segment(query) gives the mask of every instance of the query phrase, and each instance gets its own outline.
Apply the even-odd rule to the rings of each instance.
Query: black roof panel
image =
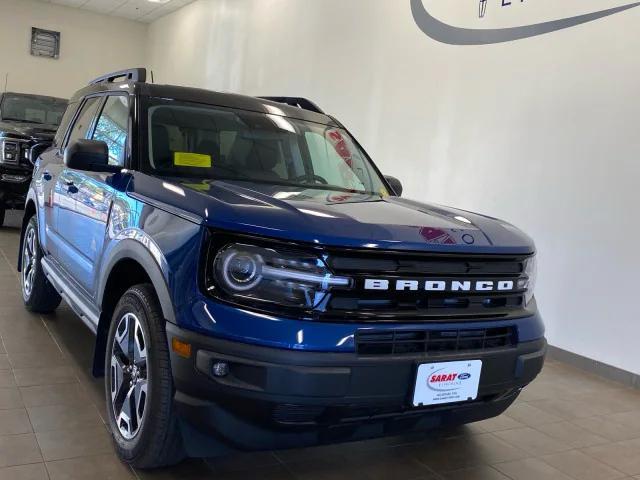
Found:
[[[98,83],[90,85],[78,91],[72,98],[71,102],[77,101],[83,97],[93,93],[110,92],[126,92],[145,97],[161,98],[230,108],[269,114],[273,114],[340,127],[339,123],[329,116],[281,103],[255,97],[230,93],[224,93],[198,88],[125,81],[116,83]]]

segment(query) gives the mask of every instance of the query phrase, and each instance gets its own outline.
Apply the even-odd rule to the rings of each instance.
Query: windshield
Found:
[[[42,96],[5,93],[0,104],[0,113],[3,121],[17,121],[29,123],[59,126],[67,105],[66,100]]]
[[[387,194],[384,184],[364,153],[344,129],[280,116],[197,105],[171,103],[152,105],[148,110],[149,146],[149,168],[155,175],[190,178],[234,180],[383,195]]]

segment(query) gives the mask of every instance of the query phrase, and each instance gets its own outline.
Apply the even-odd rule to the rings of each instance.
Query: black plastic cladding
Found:
[[[146,69],[142,68],[136,68],[134,69],[130,69],[114,72],[100,76],[89,83],[89,85],[93,85],[101,83],[113,83],[117,80],[125,81],[142,82],[146,82],[146,78],[147,74]]]
[[[276,97],[270,96],[260,96],[258,98],[288,105],[311,111],[322,114],[326,113],[321,109],[313,102],[305,98],[299,97],[284,97],[280,96]]]

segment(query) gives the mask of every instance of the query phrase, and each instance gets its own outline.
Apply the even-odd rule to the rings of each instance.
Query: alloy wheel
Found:
[[[147,341],[140,320],[132,313],[126,313],[119,321],[115,333],[111,354],[111,368],[110,388],[112,408],[116,424],[121,434],[125,439],[129,440],[135,437],[143,424],[146,409],[148,390]]]
[[[36,235],[35,228],[29,227],[26,233],[23,246],[22,267],[22,280],[25,296],[30,297],[33,289],[36,267]]]

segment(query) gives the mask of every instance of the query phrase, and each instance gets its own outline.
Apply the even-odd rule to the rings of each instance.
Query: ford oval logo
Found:
[[[471,374],[469,373],[461,373],[458,377],[459,380],[466,380],[470,378],[471,376]]]

